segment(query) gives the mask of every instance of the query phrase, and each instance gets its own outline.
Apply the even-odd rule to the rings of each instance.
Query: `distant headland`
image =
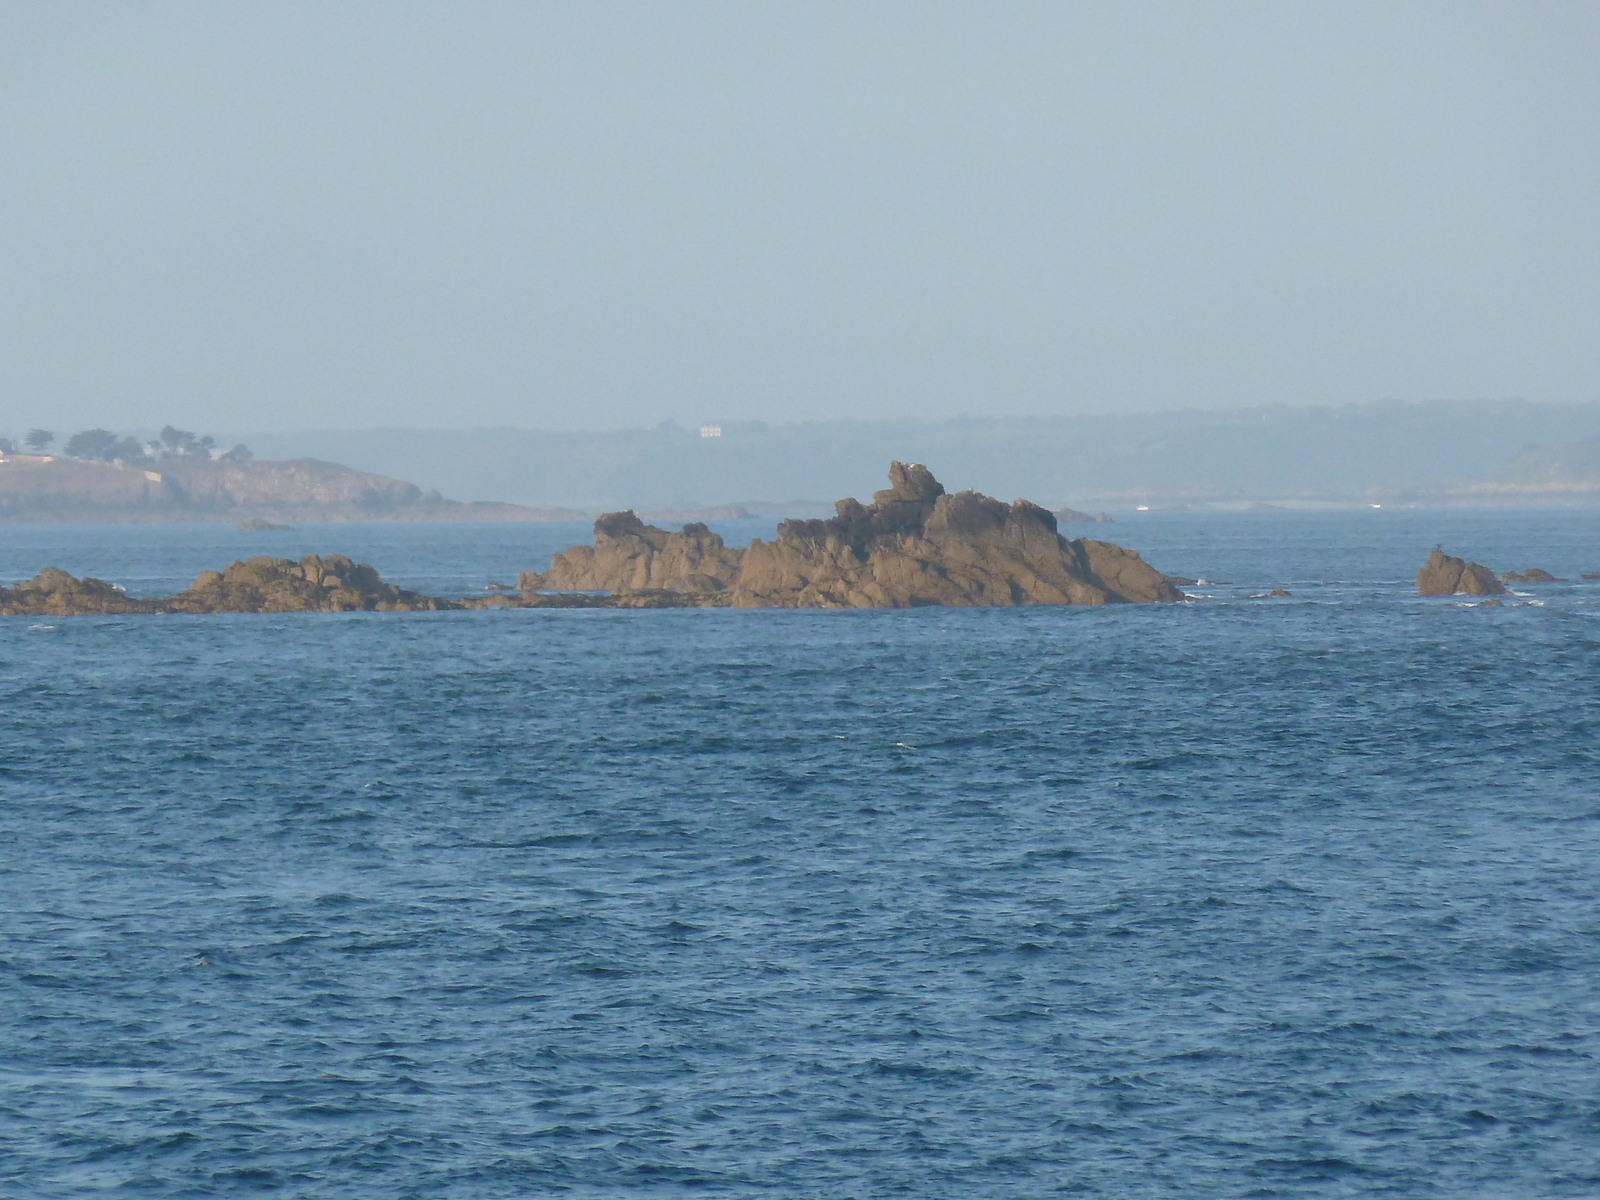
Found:
[[[167,426],[156,441],[144,443],[103,430],[86,430],[68,438],[60,454],[48,453],[55,439],[50,430],[31,430],[24,451],[0,438],[0,524],[225,522],[266,531],[290,522],[327,523],[358,521],[534,521],[584,518],[587,514],[571,509],[539,509],[501,502],[452,500],[408,482],[312,458],[277,461],[256,459],[243,444],[219,454],[209,439]]]
[[[1025,496],[1047,507],[1120,517],[1138,510],[1246,510],[1271,515],[1272,508],[1600,504],[1600,405],[1487,400],[1178,410],[1045,416],[989,415],[945,419],[797,420],[769,423],[708,414],[721,436],[702,437],[698,424],[603,430],[517,428],[333,429],[255,433],[246,439],[262,457],[327,459],[440,488],[446,495],[494,498],[539,507],[564,506],[594,513],[632,509],[647,520],[718,520],[717,508],[791,517],[832,513],[814,501],[846,494],[892,459],[937,464],[940,473],[990,495]]]

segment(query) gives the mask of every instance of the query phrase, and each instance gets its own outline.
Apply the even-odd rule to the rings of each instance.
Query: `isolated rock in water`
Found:
[[[1181,592],[1133,552],[1105,541],[1063,539],[1053,513],[1024,499],[1009,504],[969,491],[950,495],[924,465],[892,463],[889,488],[876,493],[870,506],[851,499],[838,501],[833,519],[784,521],[772,542],[757,540],[746,550],[729,549],[700,525],[672,535],[642,524],[631,512],[606,516],[596,523],[596,546],[573,548],[554,558],[550,572],[522,576],[523,588],[566,588],[615,591],[665,588],[699,595],[699,602],[747,607],[904,607],[927,605],[1091,604],[1182,600]]]
[[[1502,574],[1499,578],[1502,583],[1515,583],[1526,584],[1560,582],[1558,578],[1539,568],[1529,568],[1522,571],[1512,571]]]
[[[1435,596],[1459,594],[1480,595],[1504,595],[1506,590],[1489,569],[1478,564],[1444,554],[1441,548],[1435,547],[1424,566],[1419,570],[1416,580],[1418,596]]]
[[[165,612],[281,612],[412,611],[434,610],[451,607],[448,603],[385,583],[374,567],[356,563],[341,554],[323,558],[309,554],[298,561],[261,555],[231,564],[222,572],[201,572],[189,589],[161,602]]]
[[[722,538],[700,523],[686,524],[678,534],[643,523],[632,510],[600,516],[594,525],[594,547],[576,546],[553,557],[550,570],[543,573],[524,572],[518,577],[521,590],[668,590],[707,594],[725,589],[738,574],[744,551],[725,547]]]
[[[400,612],[448,609],[459,606],[385,583],[374,569],[337,554],[324,559],[310,554],[298,562],[261,556],[232,564],[222,572],[202,571],[189,589],[167,598],[131,599],[113,586],[93,578],[78,579],[53,567],[9,590],[0,588],[0,615],[115,615],[119,614],[386,611]]]
[[[0,588],[0,615],[107,615],[157,611],[153,602],[133,600],[112,585],[91,577],[79,579],[58,568],[46,568],[31,580],[20,583],[10,589]]]

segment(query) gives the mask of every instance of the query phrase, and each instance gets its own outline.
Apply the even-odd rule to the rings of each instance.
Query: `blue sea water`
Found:
[[[1146,514],[1097,529],[1171,571],[1206,578],[1198,605],[875,612],[561,611],[0,620],[0,1196],[593,1197],[625,1195],[823,1197],[1573,1197],[1600,1194],[1599,583],[1526,587],[1499,609],[1414,598],[1408,580],[1434,541],[1500,568],[1538,565],[1570,578],[1600,568],[1600,522],[1583,512]],[[476,591],[585,533],[579,526],[330,526],[262,536],[205,528],[0,529],[0,580],[56,564],[154,594],[246,553],[350,552],[406,586]]]

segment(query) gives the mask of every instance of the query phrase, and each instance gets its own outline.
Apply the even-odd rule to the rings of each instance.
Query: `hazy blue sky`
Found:
[[[0,3],[0,427],[178,424],[220,430],[376,425],[605,427],[675,420],[1113,411],[1137,408],[1499,396],[1594,401],[1600,390],[1600,4],[1539,2],[991,3],[537,3],[53,2]]]

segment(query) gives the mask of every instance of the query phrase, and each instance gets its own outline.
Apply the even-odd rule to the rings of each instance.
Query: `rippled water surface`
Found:
[[[1600,524],[1581,513],[1154,514],[1101,529],[1169,570],[1207,578],[1195,606],[893,612],[567,611],[0,620],[0,1195],[374,1197],[697,1195],[828,1197],[1590,1196],[1600,1192],[1600,795],[1596,792],[1600,584],[1547,585],[1494,609],[1415,599],[1405,581],[1435,541],[1499,567],[1600,570]],[[405,585],[473,590],[576,538],[582,527],[362,527],[295,531],[277,545],[219,530],[0,530],[0,577],[10,582],[53,562],[151,593],[240,554],[349,551]],[[1248,598],[1281,583],[1291,599]]]

